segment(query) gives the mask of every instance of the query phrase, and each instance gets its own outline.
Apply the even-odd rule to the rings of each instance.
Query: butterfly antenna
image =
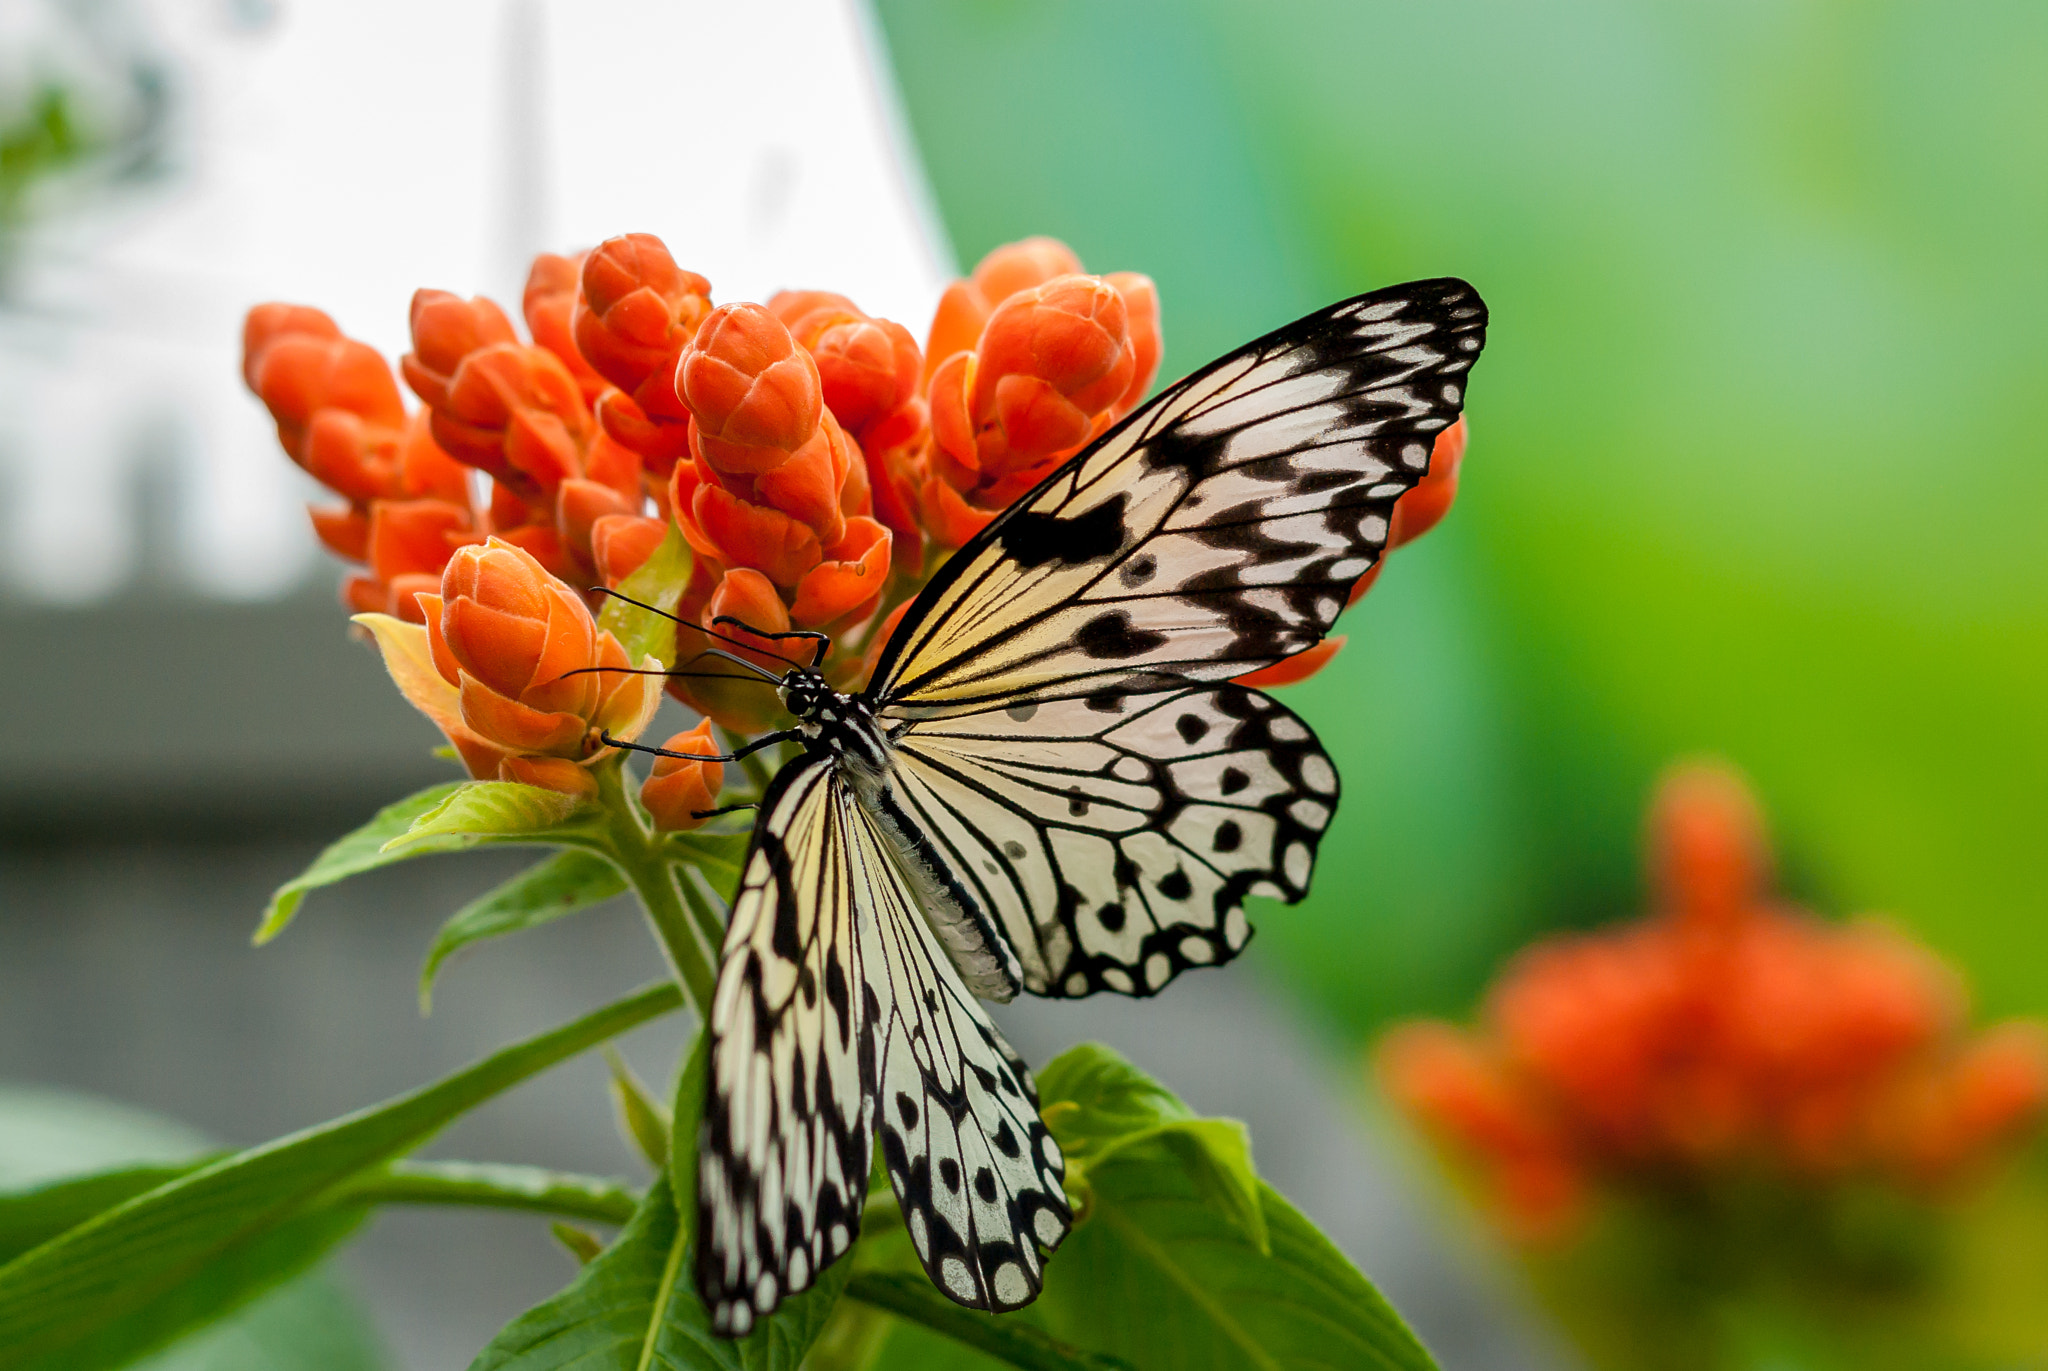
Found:
[[[594,666],[569,670],[554,679],[549,684],[580,674],[604,673],[655,676],[671,679],[747,680],[754,678],[731,673],[698,672],[681,669],[655,669],[605,666]],[[705,654],[701,653],[693,661],[699,660]]]
[[[685,627],[704,634],[709,637],[736,647],[743,648],[747,645],[736,639],[706,628],[701,625],[607,587],[594,586],[589,588],[589,592],[613,598],[655,614],[681,627]]]
[[[619,749],[682,760],[710,763],[736,762],[755,752],[782,742],[800,738],[800,731],[791,729],[769,733],[727,754],[705,754],[670,750],[615,738],[606,730],[600,732],[600,740],[604,745]]]

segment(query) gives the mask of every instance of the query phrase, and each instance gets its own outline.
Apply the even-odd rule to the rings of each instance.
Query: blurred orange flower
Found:
[[[496,538],[457,550],[440,580],[440,594],[419,594],[424,628],[376,613],[356,618],[375,637],[393,679],[411,702],[442,728],[473,777],[515,780],[581,795],[596,793],[588,767],[616,754],[601,743],[602,732],[627,741],[637,738],[651,719],[662,690],[659,675],[628,674],[626,653],[612,634],[599,630],[580,594],[548,573],[525,549]],[[658,673],[661,664],[648,657],[637,666]]]
[[[1868,1175],[1921,1191],[1964,1177],[2039,1124],[2048,1099],[2048,1039],[2037,1024],[2013,1023],[1969,1037],[1962,986],[1925,948],[1881,922],[1825,923],[1768,895],[1769,855],[1754,800],[1730,771],[1691,765],[1667,776],[1653,806],[1649,843],[1658,911],[1607,933],[1551,939],[1524,952],[1490,990],[1480,1031],[1422,1022],[1395,1029],[1378,1049],[1379,1074],[1396,1101],[1431,1132],[1476,1162],[1492,1182],[1511,1226],[1527,1237],[1567,1233],[1593,1187],[1763,1170],[1812,1183]]]

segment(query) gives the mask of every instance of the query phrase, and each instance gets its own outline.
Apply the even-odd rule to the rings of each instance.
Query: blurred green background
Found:
[[[1988,1013],[2048,1009],[2048,345],[2048,5],[1763,0],[1707,6],[1314,0],[1285,3],[881,3],[878,13],[944,223],[963,262],[1031,232],[1064,237],[1092,270],[1143,269],[1162,287],[1169,378],[1330,299],[1419,276],[1465,275],[1491,304],[1490,342],[1469,393],[1473,439],[1454,516],[1393,562],[1344,627],[1353,642],[1332,668],[1292,694],[1343,766],[1347,797],[1307,906],[1260,917],[1261,948],[1341,1031],[1360,1035],[1394,1014],[1461,1011],[1507,953],[1544,927],[1597,922],[1639,909],[1639,815],[1656,772],[1681,755],[1719,753],[1753,777],[1778,835],[1787,887],[1827,911],[1892,913],[1968,970]]]

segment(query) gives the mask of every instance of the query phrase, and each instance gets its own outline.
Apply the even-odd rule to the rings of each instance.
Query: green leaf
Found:
[[[1072,1143],[1090,1193],[1088,1213],[1049,1263],[1045,1294],[1028,1312],[1048,1331],[1080,1346],[1121,1356],[1137,1367],[1374,1367],[1415,1371],[1435,1365],[1399,1317],[1343,1255],[1280,1195],[1251,1175],[1248,1152],[1232,1154],[1243,1131],[1200,1130],[1183,1103],[1106,1048],[1084,1044],[1056,1059],[1040,1077],[1041,1101],[1062,1148]],[[1248,1202],[1258,1210],[1256,1227],[1239,1210]]]
[[[1233,1219],[1262,1254],[1268,1250],[1268,1238],[1248,1133],[1238,1120],[1198,1118],[1174,1095],[1108,1048],[1084,1043],[1049,1064],[1040,1082],[1044,1116],[1059,1138],[1071,1165],[1069,1187],[1087,1196],[1089,1169],[1135,1143],[1157,1139],[1173,1151],[1210,1204]]]
[[[547,788],[515,782],[475,781],[459,784],[441,802],[418,816],[407,830],[386,842],[382,851],[395,853],[420,842],[437,842],[433,850],[446,850],[445,840],[456,840],[455,845],[491,840],[522,842],[592,840],[594,828],[572,820],[596,819],[599,807]]]
[[[353,1115],[220,1160],[119,1205],[0,1266],[0,1368],[23,1367],[73,1348],[111,1320],[148,1307],[197,1274],[255,1248],[345,1182],[417,1146],[463,1112],[549,1066],[681,1005],[681,993],[672,982],[650,987],[564,1026],[502,1050],[440,1082]]]
[[[458,841],[416,845],[392,851],[386,844],[408,831],[416,820],[444,804],[465,782],[448,782],[424,789],[379,811],[369,822],[327,847],[306,870],[274,892],[253,940],[259,946],[271,940],[287,927],[308,892],[361,873],[397,862],[460,846]]]
[[[668,613],[673,613],[689,580],[694,556],[676,524],[671,520],[663,540],[646,562],[617,586],[619,593]],[[676,626],[672,620],[609,596],[597,616],[600,628],[612,632],[625,649],[628,662],[636,666],[649,655],[665,666],[675,665],[677,652]]]
[[[1392,1309],[1337,1249],[1276,1192],[1253,1175],[1241,1125],[1198,1118],[1166,1089],[1105,1048],[1086,1044],[1060,1056],[1038,1075],[1043,1115],[1070,1159],[1069,1178],[1086,1199],[1073,1231],[1049,1261],[1041,1297],[1015,1314],[996,1316],[962,1310],[949,1321],[918,1316],[918,1324],[967,1342],[950,1324],[1028,1325],[1071,1347],[1122,1359],[1135,1368],[1290,1371],[1343,1367],[1398,1371],[1433,1371],[1433,1361]],[[901,1229],[862,1237],[861,1272],[922,1273]]]
[[[116,1169],[30,1187],[0,1195],[0,1264],[78,1225],[105,1210],[198,1168],[202,1161],[185,1164],[141,1165]]]
[[[245,1243],[230,1248],[160,1293],[117,1315],[94,1322],[79,1338],[5,1364],[29,1371],[112,1371],[189,1333],[221,1321],[292,1278],[302,1274],[355,1231],[367,1213],[363,1207],[325,1208],[291,1218]]]
[[[422,1014],[430,1010],[432,985],[441,965],[455,953],[481,941],[537,926],[611,899],[626,889],[625,879],[612,864],[593,852],[572,849],[553,855],[462,907],[442,925],[429,949],[420,974],[419,992]]]
[[[794,1371],[825,1322],[851,1271],[851,1261],[841,1261],[823,1271],[814,1287],[791,1298],[743,1339],[728,1340],[711,1333],[707,1314],[696,1296],[691,1270],[689,1234],[677,1218],[677,1207],[665,1174],[658,1179],[617,1241],[586,1268],[568,1288],[514,1321],[472,1363],[471,1371],[676,1371],[711,1367],[723,1371]]]
[[[657,1171],[667,1168],[670,1152],[671,1117],[669,1108],[657,1100],[616,1050],[608,1048],[606,1053],[611,1075],[611,1089],[621,1132]]]
[[[1107,1371],[1130,1366],[1123,1360],[1078,1350],[1027,1324],[1013,1320],[985,1315],[958,1305],[937,1290],[923,1272],[867,1272],[856,1274],[846,1289],[846,1297],[885,1311],[948,1337],[1005,1364],[1029,1371]]]
[[[719,897],[730,904],[738,885],[742,867],[751,838],[751,832],[717,833],[692,831],[666,834],[663,840],[664,853],[673,860],[697,866]]]

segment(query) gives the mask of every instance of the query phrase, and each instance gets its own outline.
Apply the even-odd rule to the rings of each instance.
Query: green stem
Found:
[[[624,765],[615,764],[597,768],[601,804],[605,808],[608,841],[607,853],[632,886],[683,990],[700,1019],[707,1013],[716,981],[709,953],[720,940],[686,904],[679,882],[680,871],[663,853],[659,836],[626,791]]]
[[[528,1211],[618,1225],[631,1218],[640,1197],[618,1180],[558,1172],[533,1166],[453,1161],[395,1162],[348,1183],[333,1196],[339,1202],[457,1205]]]

